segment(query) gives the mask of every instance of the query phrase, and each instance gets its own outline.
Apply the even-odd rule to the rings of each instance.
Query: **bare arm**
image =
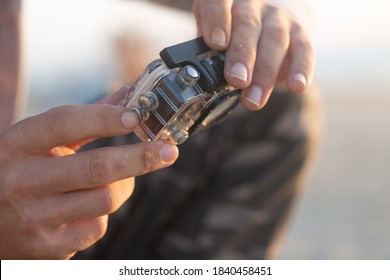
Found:
[[[20,49],[19,43],[20,39],[20,0],[0,0],[0,132],[10,126],[13,118],[19,79],[19,71]]]

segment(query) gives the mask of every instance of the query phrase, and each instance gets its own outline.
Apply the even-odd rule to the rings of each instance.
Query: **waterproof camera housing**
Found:
[[[186,141],[191,134],[220,120],[238,103],[239,90],[227,84],[224,78],[224,53],[209,49],[201,37],[193,40],[166,48],[160,52],[161,59],[157,59],[149,64],[140,76],[130,88],[125,98],[119,103],[135,112],[139,119],[139,124],[135,130],[136,135],[143,141],[163,139],[168,139],[177,144],[181,144]]]

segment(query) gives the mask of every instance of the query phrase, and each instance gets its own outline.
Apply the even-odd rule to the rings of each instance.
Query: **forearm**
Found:
[[[16,0],[0,0],[0,132],[7,128],[11,124],[14,114],[14,110],[15,106],[19,80],[20,44],[20,1]]]

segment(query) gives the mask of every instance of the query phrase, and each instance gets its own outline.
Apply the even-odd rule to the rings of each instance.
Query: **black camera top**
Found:
[[[172,69],[172,68],[189,65],[193,66],[201,73],[199,83],[205,92],[211,92],[216,90],[219,86],[227,84],[226,83],[223,70],[224,66],[224,53],[213,51],[205,44],[203,38],[201,37],[163,49],[160,53],[160,56],[167,66]]]

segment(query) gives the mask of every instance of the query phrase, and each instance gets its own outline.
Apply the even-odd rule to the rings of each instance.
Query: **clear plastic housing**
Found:
[[[196,76],[192,68],[190,72],[184,67],[178,67],[170,70],[160,58],[149,64],[137,80],[131,87],[127,95],[119,104],[128,108],[138,110],[140,115],[144,116],[135,130],[135,132],[142,141],[146,141],[162,139],[168,139],[177,144],[181,144],[188,138],[190,129],[205,111],[211,103],[223,93],[234,90],[229,86],[225,86],[220,88],[216,91],[210,93],[204,92],[197,82]],[[201,124],[201,126],[209,125],[214,119],[224,115],[234,102],[236,98],[232,98],[230,101],[210,112],[208,116]],[[158,101],[158,106],[154,109],[147,112],[146,113],[139,101],[141,96],[146,94],[153,95]],[[188,73],[193,75],[188,78]]]

